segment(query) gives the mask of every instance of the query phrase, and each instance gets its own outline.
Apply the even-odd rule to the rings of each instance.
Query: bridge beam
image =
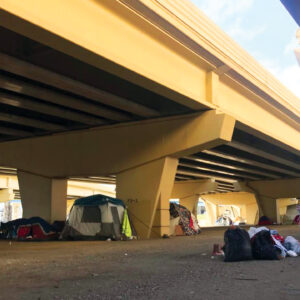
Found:
[[[121,172],[164,157],[171,156],[176,158],[191,154],[223,144],[231,140],[235,122],[230,116],[212,111],[208,111],[203,113],[131,123],[73,132],[48,136],[1,143],[0,148],[0,164],[47,177],[64,178],[71,176],[104,176]]]

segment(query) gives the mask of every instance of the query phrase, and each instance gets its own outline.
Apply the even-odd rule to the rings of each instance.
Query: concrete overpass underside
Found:
[[[148,0],[130,1],[56,0],[34,1],[0,0],[0,165],[6,173],[17,171],[25,216],[39,215],[50,221],[65,218],[67,178],[116,183],[118,197],[124,200],[128,206],[140,237],[161,236],[169,231],[169,198],[177,193],[184,197],[193,197],[187,202],[194,203],[197,195],[205,193],[250,192],[255,194],[260,212],[275,220],[277,216],[276,198],[300,197],[300,101],[284,87],[188,1]]]

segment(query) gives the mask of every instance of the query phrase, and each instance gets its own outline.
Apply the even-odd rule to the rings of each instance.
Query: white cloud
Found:
[[[298,64],[297,63],[290,65],[286,66],[282,66],[277,62],[273,60],[262,58],[258,59],[258,61],[271,73],[284,85],[298,97],[300,98],[300,68]]]
[[[281,80],[281,82],[293,92],[296,96],[300,98],[300,68],[298,64],[294,64],[296,65],[291,65],[286,67],[286,68],[281,69],[280,72],[277,77]]]
[[[255,0],[192,0],[201,10],[224,30],[228,34],[238,42],[247,41],[251,41],[266,30],[266,26],[259,26],[255,25],[250,27],[242,24],[246,19],[245,16],[250,10],[253,6]]]
[[[278,62],[272,59],[268,58],[265,57],[260,54],[262,53],[256,52],[254,55],[254,56],[259,63],[266,69],[275,76],[276,76],[277,78],[280,73],[280,66]]]
[[[262,26],[253,28],[243,28],[242,25],[242,18],[238,17],[239,18],[236,18],[234,22],[229,28],[227,31],[227,32],[232,38],[242,40],[250,41],[252,40],[261,34],[266,30],[266,26]]]
[[[293,37],[289,43],[285,46],[284,50],[284,54],[287,55],[291,55],[292,51],[293,53],[294,51],[298,46],[298,39],[297,41],[296,37],[297,36]]]
[[[247,41],[251,41],[268,29],[267,26],[260,26],[258,28],[254,21],[251,27],[243,25],[243,20],[247,19],[247,14],[253,6],[255,0],[192,0],[201,10],[232,37],[239,42]],[[271,73],[289,89],[298,97],[300,97],[300,68],[295,59],[295,63],[293,64],[284,65],[283,59],[279,60],[278,58],[271,59],[269,56],[263,55],[259,50],[255,52],[252,51],[252,55]],[[293,49],[297,48],[297,39],[295,37],[285,46],[283,56],[292,55]]]
[[[254,0],[192,0],[201,10],[213,20],[219,24],[229,19],[233,16],[238,15],[248,10],[253,6]]]

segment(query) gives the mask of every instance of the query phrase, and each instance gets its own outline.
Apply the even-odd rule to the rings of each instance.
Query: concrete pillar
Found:
[[[254,225],[258,223],[258,216],[259,210],[258,212],[258,207],[257,203],[252,203],[245,205],[246,209],[246,216],[247,224],[252,225]]]
[[[135,228],[140,238],[159,237],[165,234],[169,234],[169,222],[170,218],[169,211],[169,201],[173,187],[178,161],[177,159],[166,157],[117,174],[116,187],[117,198],[121,199],[126,203]]]
[[[199,199],[199,195],[196,194],[196,195],[189,196],[184,198],[180,198],[180,205],[184,206],[195,215],[197,214],[197,208]]]
[[[263,216],[263,215],[268,217],[271,221],[275,223],[278,222],[278,216],[277,199],[272,197],[264,196],[261,195],[257,193],[255,196],[259,205],[259,217]]]
[[[294,205],[298,204],[298,200],[295,198],[283,198],[281,199],[277,199],[277,219],[281,224],[281,218],[286,215],[287,211],[287,209],[290,205]]]
[[[214,226],[216,225],[217,215],[217,205],[216,205],[211,202],[207,200],[205,200],[205,206],[207,213],[207,218],[208,220],[207,225],[210,226]]]
[[[241,218],[246,219],[247,219],[247,210],[246,205],[238,205],[238,206],[240,209],[240,214],[239,214]]]
[[[7,202],[14,199],[14,194],[12,189],[6,188],[1,190],[0,191],[0,202]]]
[[[251,189],[255,194],[258,203],[260,216],[264,215],[268,217],[272,222],[280,223],[280,215],[279,208],[278,204],[281,203],[276,200],[283,198],[295,198],[300,197],[300,178],[294,179],[271,180],[259,181],[254,181],[246,183],[246,188]]]
[[[175,183],[172,192],[171,198],[176,199],[180,199],[180,204],[184,206],[188,209],[195,214],[197,213],[197,207],[200,195],[217,190],[217,183],[210,179],[204,179],[202,180],[194,180],[180,181]]]
[[[20,189],[21,198],[23,210],[23,217],[26,218],[37,216],[41,217],[47,221],[52,222],[56,220],[66,220],[67,186],[67,179],[53,179],[24,172],[18,171],[18,177]]]

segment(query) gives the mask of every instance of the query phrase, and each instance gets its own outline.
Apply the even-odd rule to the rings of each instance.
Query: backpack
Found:
[[[274,242],[271,236],[271,235],[270,231],[266,230],[262,230],[252,237],[251,241],[252,247],[252,252],[253,256],[255,259],[274,260],[278,260],[279,258],[280,250],[279,250],[274,246]]]
[[[238,227],[234,228],[229,228],[224,234],[224,240],[225,244],[223,248],[223,249],[225,256],[224,261],[227,262],[239,261],[246,260],[250,260],[252,259],[252,255],[251,244],[249,234],[245,230]]]

